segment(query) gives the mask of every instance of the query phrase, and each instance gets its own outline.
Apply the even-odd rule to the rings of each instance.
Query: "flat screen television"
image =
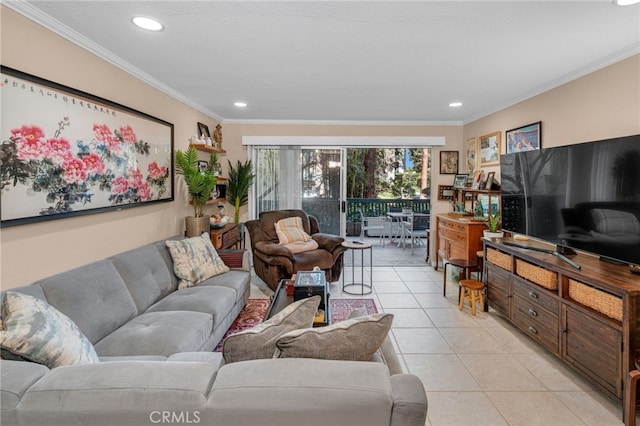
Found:
[[[625,137],[510,154],[501,156],[501,205],[503,229],[554,243],[560,248],[568,247],[596,254],[602,259],[618,263],[640,264],[640,135]]]

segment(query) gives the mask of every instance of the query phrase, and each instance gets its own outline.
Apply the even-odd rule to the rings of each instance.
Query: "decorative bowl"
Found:
[[[221,228],[225,226],[228,222],[228,218],[224,218],[218,222],[215,222],[213,217],[210,220],[210,224],[211,228]]]

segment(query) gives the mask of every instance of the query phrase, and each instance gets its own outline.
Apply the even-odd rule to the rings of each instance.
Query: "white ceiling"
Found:
[[[574,1],[473,1],[253,1],[11,1],[3,3],[224,122],[270,122],[318,121],[428,123],[466,123],[578,77],[640,52],[640,6],[616,7],[608,0]],[[139,14],[158,18],[165,26],[164,32],[152,33],[134,27],[129,20]],[[236,101],[248,102],[248,107],[240,110],[232,105]],[[455,100],[465,103],[455,110],[447,105]]]

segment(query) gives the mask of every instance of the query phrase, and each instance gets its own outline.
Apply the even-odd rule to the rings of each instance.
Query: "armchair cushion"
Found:
[[[180,240],[167,240],[166,243],[174,262],[174,271],[180,280],[179,288],[181,289],[194,286],[203,281],[214,276],[227,272],[230,270],[217,253],[212,244],[208,234],[203,233],[200,237],[196,237]]]
[[[301,218],[296,216],[290,217],[279,220],[275,225],[275,227],[278,238],[280,244],[285,245],[297,242],[306,242],[311,240],[311,236],[304,231]]]
[[[318,248],[318,243],[312,239],[308,241],[297,241],[289,244],[283,245],[295,254],[315,250]]]

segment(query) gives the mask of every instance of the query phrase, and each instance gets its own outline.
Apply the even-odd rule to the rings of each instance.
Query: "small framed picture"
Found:
[[[482,187],[484,183],[483,176],[484,178],[484,171],[482,170],[477,170],[475,173],[474,178],[472,184],[472,189],[483,189]]]
[[[467,181],[468,175],[466,174],[457,174],[454,179],[453,189],[454,188],[465,188],[467,185]]]
[[[208,167],[208,162],[203,160],[199,160],[198,162],[198,166],[200,173],[205,173]]]
[[[199,122],[197,123],[198,129],[198,137],[210,138],[211,137],[208,126],[205,124]]]
[[[452,201],[454,196],[454,187],[449,185],[438,185],[438,200],[445,201]]]
[[[467,172],[472,173],[476,168],[477,164],[476,160],[477,144],[477,139],[478,138],[474,137],[467,140],[465,144],[466,157],[467,161]]]
[[[534,150],[539,150],[541,147],[541,121],[510,130],[506,131],[506,153],[508,154],[518,152],[522,152]]]
[[[488,172],[486,180],[484,185],[484,189],[491,190],[493,186],[493,184],[495,172]]]
[[[479,140],[480,162],[480,166],[494,165],[500,163],[501,143],[501,132],[497,131],[480,137]]]
[[[458,167],[459,155],[458,151],[440,151],[440,174],[458,174]]]

